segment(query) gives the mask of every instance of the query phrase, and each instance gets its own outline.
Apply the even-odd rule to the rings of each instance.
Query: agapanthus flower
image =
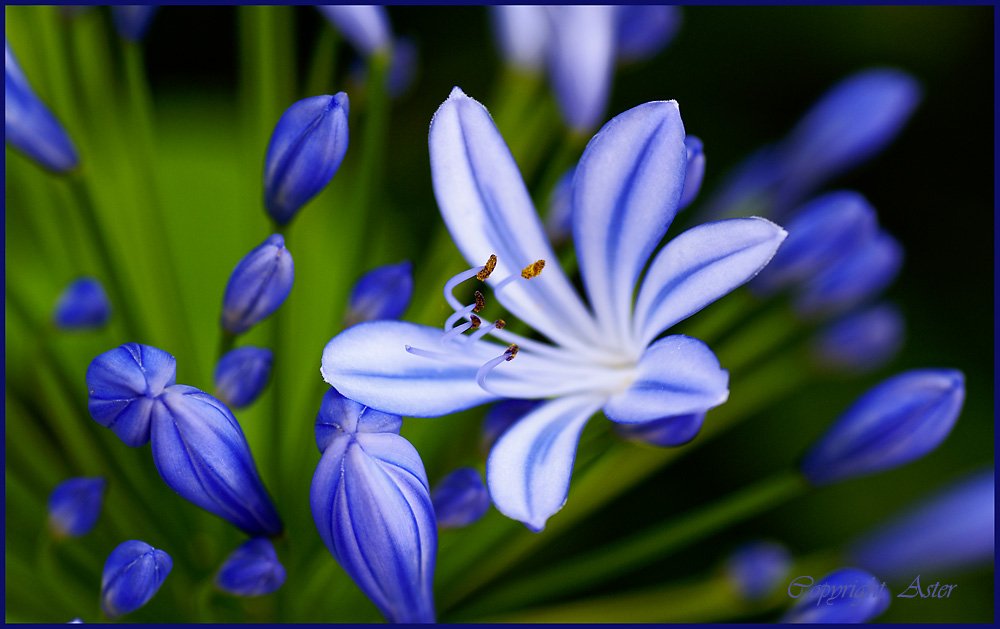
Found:
[[[273,360],[273,353],[270,349],[250,346],[246,346],[231,350],[221,357],[214,372],[215,395],[223,402],[233,408],[241,408],[249,405],[255,401],[263,391],[269,379]]]
[[[861,565],[884,577],[901,577],[908,580],[921,573],[938,573],[963,569],[991,563],[994,559],[995,513],[995,490],[994,471],[992,467],[953,483],[865,535],[850,545],[850,556]]]
[[[316,423],[316,440],[322,456],[314,475],[310,492],[310,504],[317,529],[325,545],[341,566],[391,623],[432,623],[435,618],[432,586],[437,542],[437,529],[425,471],[418,453],[409,442],[398,434],[402,423],[400,417],[372,410],[342,396],[331,388],[324,397]]]
[[[231,334],[241,334],[272,314],[284,301],[291,291],[294,279],[294,262],[281,234],[273,234],[244,257],[234,269],[227,284],[223,300],[221,323],[223,328]]]
[[[894,468],[919,458],[936,448],[949,435],[961,412],[965,395],[964,375],[960,371],[948,369],[916,369],[899,374],[880,383],[868,391],[846,410],[806,455],[802,463],[803,474],[813,485],[823,485]]]
[[[372,5],[325,5],[317,7],[327,20],[332,23],[360,54],[367,56],[389,49],[392,42],[392,36],[387,13],[385,7]]]
[[[342,163],[349,144],[348,116],[349,112],[349,99],[346,93],[340,92],[334,95],[319,95],[297,101],[286,110],[278,121],[270,139],[265,159],[264,176],[264,204],[269,215],[279,226],[289,223],[303,205],[318,194],[330,182]]]
[[[662,332],[749,280],[768,262],[786,234],[779,226],[760,218],[733,219],[698,226],[677,236],[654,257],[633,302],[636,283],[676,213],[688,167],[684,130],[676,102],[649,102],[615,117],[592,139],[577,167],[572,193],[574,242],[590,307],[580,298],[558,263],[512,157],[484,107],[456,88],[437,112],[431,124],[430,149],[434,188],[442,215],[458,248],[473,267],[449,280],[443,293],[454,312],[443,329],[400,322],[371,322],[352,327],[331,340],[323,354],[322,376],[345,396],[384,412],[425,417],[445,414],[503,398],[548,399],[500,436],[490,455],[486,474],[491,496],[500,511],[538,531],[565,502],[579,433],[598,409],[615,422],[636,423],[706,411],[728,398],[728,374],[705,343],[679,334],[658,339]],[[487,320],[483,293],[467,306],[452,294],[457,284],[477,277],[492,286],[492,298],[548,340],[534,339],[505,330],[503,319]]]
[[[705,412],[698,412],[682,415],[666,417],[646,422],[630,424],[620,423],[615,425],[616,432],[623,438],[662,447],[674,447],[683,445],[693,440],[700,431],[705,419]]]
[[[431,497],[439,528],[456,528],[469,525],[483,517],[490,507],[490,498],[479,471],[470,467],[464,467],[455,470],[442,479],[432,490]]]
[[[5,141],[51,171],[61,173],[74,169],[79,161],[75,146],[60,123],[33,91],[11,50],[10,46],[5,37]]]
[[[140,608],[153,597],[162,585],[172,568],[172,559],[167,553],[138,540],[125,541],[114,549],[106,561],[103,571],[101,590],[101,608],[108,617],[113,618]]]
[[[742,545],[731,554],[725,564],[725,573],[742,597],[748,600],[758,600],[769,596],[785,578],[792,566],[792,555],[785,546],[773,541],[756,541]]]
[[[172,355],[155,347],[130,343],[101,354],[91,362],[86,375],[89,394],[88,408],[95,421],[111,429],[129,446],[137,447],[151,441],[154,464],[165,483],[188,501],[227,520],[251,535],[274,536],[282,531],[282,523],[260,478],[241,427],[229,409],[217,399],[193,387],[175,384],[176,362]]]
[[[244,543],[229,555],[215,576],[215,584],[224,591],[234,595],[248,597],[265,595],[274,592],[282,586],[286,577],[286,572],[279,559],[271,541],[265,538],[254,538]]]
[[[802,576],[792,581],[788,589],[789,595],[797,599],[796,603],[781,619],[781,623],[861,623],[869,621],[882,614],[890,604],[891,596],[886,586],[872,575],[858,568],[841,568],[814,582],[811,576]]]
[[[407,261],[398,264],[384,265],[366,273],[355,283],[348,300],[347,312],[345,316],[345,327],[364,321],[384,319],[397,319],[404,313],[410,302],[413,288],[412,265]]]
[[[110,303],[103,287],[96,278],[84,277],[71,282],[60,295],[57,301],[54,314],[54,320],[57,326],[62,329],[82,329],[97,328],[107,323],[111,313]]]
[[[101,512],[107,481],[100,477],[82,477],[69,479],[59,484],[51,493],[48,502],[48,520],[50,528],[57,536],[74,537],[84,535],[94,528]]]

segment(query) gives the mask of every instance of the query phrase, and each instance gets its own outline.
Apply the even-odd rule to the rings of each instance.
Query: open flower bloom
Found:
[[[345,396],[380,411],[409,416],[439,416],[502,398],[547,399],[499,437],[487,462],[487,483],[498,510],[538,531],[565,502],[579,434],[590,417],[600,409],[615,422],[636,423],[706,411],[728,398],[728,375],[706,344],[680,334],[659,338],[662,332],[750,279],[769,261],[786,234],[779,226],[760,218],[733,219],[698,226],[677,236],[654,256],[633,302],[637,281],[677,211],[688,166],[684,130],[676,102],[649,102],[615,117],[591,140],[575,172],[571,199],[574,242],[590,306],[584,302],[559,266],[514,161],[485,108],[456,88],[434,116],[429,139],[434,190],[444,219],[458,248],[473,267],[445,284],[445,296],[454,311],[444,329],[393,321],[361,323],[333,338],[324,350],[322,376]],[[489,284],[493,296],[511,316],[531,326],[544,340],[518,335],[485,318],[486,300],[477,290],[475,304],[463,305],[451,292],[458,283],[475,277]]]

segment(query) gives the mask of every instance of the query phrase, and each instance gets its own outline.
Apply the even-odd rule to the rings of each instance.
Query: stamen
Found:
[[[484,282],[493,272],[497,264],[497,258],[495,254],[491,254],[485,265],[483,267],[476,275],[477,279]]]
[[[540,259],[525,267],[521,272],[521,277],[527,280],[536,277],[541,273],[545,266],[545,260]]]
[[[482,293],[478,289],[474,293],[474,306],[471,311],[477,313],[482,311],[485,307],[485,299]]]
[[[470,324],[472,329],[478,329],[482,322],[481,318],[473,314],[470,319]]]
[[[405,351],[414,355],[430,359],[446,361],[450,362],[454,360],[454,355],[450,353],[430,351],[408,345],[404,345]]]
[[[502,330],[506,325],[505,321],[499,318],[495,323],[482,327],[476,326],[480,328],[475,333],[468,336],[466,341],[475,341],[495,330]],[[480,325],[483,323],[480,319]]]
[[[475,312],[475,305],[469,305],[458,310],[448,317],[444,325],[444,331],[447,332],[451,330],[460,320],[468,317],[473,312]]]
[[[478,384],[482,389],[491,393],[497,393],[489,388],[486,383],[486,376],[498,365],[502,362],[511,361],[517,354],[519,350],[517,344],[512,344],[501,354],[482,365],[477,372],[476,380]]]
[[[470,328],[476,327],[470,322],[466,322],[451,329],[443,335],[440,341],[442,344],[446,344],[457,337]]]

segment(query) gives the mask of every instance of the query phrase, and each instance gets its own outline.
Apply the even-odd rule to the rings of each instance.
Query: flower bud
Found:
[[[406,261],[399,264],[379,267],[362,276],[354,286],[350,295],[345,320],[345,327],[366,321],[400,318],[409,304],[413,289],[413,282],[411,264]]]
[[[924,369],[905,372],[886,380],[867,392],[845,412],[804,458],[801,471],[813,485],[823,485],[894,468],[921,457],[937,447],[949,434],[959,416],[965,396],[963,373],[947,369]]]
[[[269,215],[279,225],[286,225],[305,203],[314,197],[329,183],[341,164],[348,147],[348,97],[343,91],[333,96],[325,95],[306,98],[291,105],[280,118],[271,137],[265,160],[264,179],[265,206]]]
[[[64,330],[96,328],[105,324],[110,316],[110,306],[107,295],[99,281],[93,278],[80,278],[71,283],[61,294],[56,304],[54,316],[55,325]]]
[[[334,438],[359,432],[388,433],[399,434],[402,424],[401,416],[384,413],[366,407],[343,396],[335,389],[331,387],[324,395],[315,423],[315,437],[318,449],[322,454]]]
[[[214,374],[215,394],[223,403],[233,408],[241,408],[252,404],[259,396],[267,384],[271,370],[273,355],[271,349],[247,346],[234,349],[225,354],[218,362]]]
[[[360,588],[375,604],[390,623],[433,622],[435,618],[432,587],[437,540],[437,528],[423,465],[417,452],[407,440],[397,434],[399,421],[386,422],[386,416],[354,403],[348,403],[332,389],[325,398],[321,414],[327,413],[326,430],[325,448],[313,478],[310,496],[311,508],[318,531],[329,551]]]
[[[271,541],[264,538],[256,538],[247,541],[228,556],[215,578],[216,585],[224,591],[237,596],[250,597],[272,593],[282,586],[286,577],[286,572],[279,560]]]
[[[570,128],[577,132],[589,132],[603,121],[609,97],[615,53],[615,11],[617,7],[592,5],[580,6],[560,5],[546,7],[552,26],[550,43],[547,54],[549,73],[555,95],[564,119]]]
[[[491,7],[494,36],[506,63],[525,72],[540,72],[545,64],[547,44],[550,38],[548,22],[544,7],[539,5],[496,5]]]
[[[282,523],[260,478],[241,427],[227,407],[215,398],[193,387],[182,385],[169,386],[156,398],[152,415],[152,452],[155,465],[165,483],[188,501],[227,520],[251,536],[275,536],[282,532]]]
[[[701,187],[705,171],[706,161],[701,140],[695,136],[687,135],[684,140],[687,153],[687,167],[684,184],[678,209],[683,209],[690,205],[697,197]]]
[[[132,42],[138,42],[143,39],[159,6],[155,5],[118,5],[111,7],[113,19],[116,29],[121,37]]]
[[[897,353],[902,346],[904,334],[904,319],[898,308],[888,303],[883,303],[845,317],[820,331],[812,343],[813,354],[818,362],[827,367],[847,372],[864,373],[874,370],[888,363]]]
[[[479,520],[488,510],[491,503],[489,494],[480,474],[476,469],[469,467],[457,469],[440,481],[431,493],[431,499],[439,528],[457,528],[466,526]]]
[[[903,260],[903,251],[898,242],[887,233],[881,232],[858,249],[840,259],[806,284],[794,302],[795,309],[803,317],[813,318],[836,315],[850,310],[882,292],[898,276]]]
[[[5,138],[8,143],[50,171],[61,173],[74,169],[78,164],[78,156],[74,145],[61,125],[33,91],[18,64],[5,38]]]
[[[316,7],[326,18],[360,54],[366,57],[380,51],[387,50],[391,45],[392,37],[387,13],[385,7],[372,5],[332,5]]]
[[[291,290],[294,277],[294,265],[291,255],[284,245],[284,238],[279,234],[273,234],[241,260],[235,268],[228,282],[223,300],[222,327],[233,335],[243,333],[275,311],[287,297]]]
[[[487,412],[483,423],[482,432],[481,447],[483,452],[488,452],[494,443],[506,430],[523,417],[540,405],[539,400],[515,399],[507,399],[495,403]]]
[[[807,589],[807,585],[812,582],[812,577],[799,577],[790,584],[788,590],[790,595],[799,599],[779,622],[785,623],[835,623],[850,624],[867,622],[882,614],[889,607],[890,595],[884,584],[879,582],[873,575],[855,568],[843,568],[827,575]]]
[[[154,596],[161,586],[172,568],[172,560],[166,552],[156,549],[142,541],[133,540],[121,543],[109,556],[103,570],[101,593],[101,608],[109,618],[114,618],[140,608]]]
[[[771,261],[752,283],[755,292],[765,295],[786,287],[807,282],[840,261],[849,257],[873,240],[878,230],[876,212],[862,195],[851,191],[837,191],[814,199],[803,206],[788,223],[786,228],[789,235]]]
[[[789,170],[789,180],[797,182],[797,186],[811,188],[872,156],[890,142],[903,127],[921,99],[921,90],[915,79],[906,73],[890,68],[873,68],[856,73],[832,87],[810,110],[792,131],[783,144],[784,158]]]
[[[680,446],[690,442],[697,436],[703,424],[705,412],[666,417],[649,421],[627,424],[615,422],[614,427],[617,433],[627,439],[644,442],[654,446],[669,447]]]
[[[725,564],[725,573],[736,589],[744,599],[752,601],[760,600],[769,596],[785,578],[792,565],[792,557],[785,546],[776,542],[766,541],[757,541],[741,546],[730,555]]]
[[[48,521],[50,529],[57,537],[75,537],[85,535],[94,528],[101,511],[105,489],[107,484],[104,478],[81,478],[68,479],[59,484],[51,493],[48,502]]]
[[[175,383],[176,363],[173,356],[155,347],[133,343],[128,343],[98,356],[89,365],[86,376],[89,395],[88,408],[93,419],[102,425],[111,429],[127,445],[135,447],[144,445],[150,438],[150,425],[154,400],[165,388]]]
[[[656,55],[671,41],[681,25],[681,12],[678,6],[658,5],[619,5],[617,9],[616,22],[616,46],[618,59],[625,62],[642,60]]]
[[[914,575],[960,570],[991,563],[994,557],[995,512],[994,471],[990,468],[952,484],[851,544],[850,555],[858,564],[881,576],[912,579]]]

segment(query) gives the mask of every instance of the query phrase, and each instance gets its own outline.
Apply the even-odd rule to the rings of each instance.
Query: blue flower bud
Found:
[[[705,412],[666,417],[649,421],[629,424],[615,422],[614,427],[617,433],[627,439],[644,442],[653,445],[664,447],[680,446],[690,442],[697,436],[703,424]]]
[[[894,468],[921,457],[937,447],[949,434],[960,413],[965,395],[963,374],[957,370],[939,369],[910,370],[888,379],[870,390],[854,403],[807,454],[802,465],[803,474],[813,485],[823,485]]]
[[[268,382],[272,365],[273,355],[271,349],[247,346],[234,349],[225,354],[219,361],[214,372],[215,393],[217,398],[232,408],[241,408],[252,404],[259,396]]]
[[[503,58],[507,64],[526,72],[540,72],[545,64],[546,50],[549,38],[549,25],[544,7],[537,5],[496,5],[491,7],[494,36],[500,49]]]
[[[227,520],[251,536],[275,536],[282,532],[282,523],[260,478],[241,427],[227,407],[215,398],[193,387],[181,385],[168,386],[155,400],[152,417],[152,452],[155,465],[166,484],[188,501]]]
[[[350,295],[345,320],[345,327],[366,321],[400,318],[409,304],[413,289],[412,267],[407,260],[399,264],[379,267],[362,276],[354,286]]]
[[[705,171],[706,161],[701,140],[695,136],[687,135],[684,140],[687,153],[687,167],[683,189],[678,209],[683,209],[690,205],[697,197],[700,191]]]
[[[792,565],[792,556],[784,545],[769,541],[757,541],[740,546],[730,555],[725,564],[725,572],[739,594],[746,600],[755,601],[768,597],[785,578]]]
[[[101,512],[106,484],[105,478],[72,478],[62,482],[50,494],[48,504],[48,520],[51,531],[60,537],[75,537],[85,535],[93,529]]]
[[[318,437],[323,453],[312,482],[310,497],[312,513],[321,538],[335,559],[379,609],[390,623],[433,622],[435,618],[432,587],[437,541],[437,529],[424,468],[417,452],[408,441],[396,433],[398,421],[387,422],[385,416],[359,405],[347,404],[332,388],[325,399],[321,413],[344,411],[329,420],[324,429],[329,439]]]
[[[387,433],[399,434],[402,426],[402,420],[400,416],[385,413],[366,407],[343,396],[335,389],[331,387],[324,395],[315,423],[315,437],[319,451],[324,452],[332,441],[339,436],[352,434],[358,432]]]
[[[108,617],[114,618],[140,608],[154,596],[161,586],[172,568],[172,560],[166,552],[156,549],[142,541],[133,540],[124,542],[112,551],[104,565],[101,590],[101,608]]]
[[[874,239],[878,229],[876,212],[861,194],[849,191],[838,191],[821,196],[805,204],[787,224],[786,229],[789,235],[771,261],[754,280],[752,285],[756,293],[764,295],[789,286],[805,283],[840,261],[853,255]]]
[[[890,142],[906,123],[921,98],[921,90],[914,78],[903,72],[889,68],[873,68],[854,74],[834,86],[817,102],[792,131],[783,144],[784,159],[789,171],[788,179],[800,188],[809,188],[838,174],[870,157]]]
[[[384,6],[364,5],[334,5],[317,7],[326,18],[360,54],[367,57],[377,52],[388,49],[391,45],[392,40],[390,27],[386,10]]]
[[[286,572],[279,560],[271,541],[265,538],[256,538],[247,541],[228,556],[215,578],[216,585],[224,591],[237,596],[252,597],[272,593],[282,586],[286,577]]]
[[[127,445],[135,447],[144,445],[150,438],[150,425],[154,400],[165,388],[175,383],[176,363],[173,356],[155,347],[133,343],[129,343],[99,355],[89,365],[86,376],[89,395],[88,408],[93,419],[102,425],[111,429]]]
[[[898,308],[888,303],[882,303],[842,318],[819,332],[812,342],[812,351],[818,362],[827,367],[843,371],[861,373],[872,371],[888,363],[897,353],[902,346],[904,334],[904,319]]]
[[[652,57],[661,51],[672,39],[680,27],[682,15],[679,7],[663,5],[619,5],[617,9],[616,45],[618,58],[622,61],[635,61]]]
[[[785,623],[864,623],[881,615],[889,607],[890,595],[884,584],[867,572],[854,568],[843,568],[827,575],[814,584],[812,576],[801,576],[793,580],[788,589],[789,595],[798,600],[779,622]]]
[[[287,297],[291,290],[294,277],[294,264],[290,252],[285,248],[283,237],[279,234],[273,234],[241,260],[235,268],[228,282],[223,300],[222,327],[233,335],[243,333],[275,311]]]
[[[62,329],[83,329],[100,327],[106,323],[110,316],[110,305],[106,293],[98,280],[86,277],[75,280],[62,292],[56,304],[54,316],[55,324]]]
[[[898,276],[903,260],[903,251],[898,242],[887,233],[881,232],[850,254],[842,258],[808,282],[794,302],[795,309],[801,316],[811,318],[836,315],[850,310],[882,292]]]
[[[74,145],[61,125],[33,91],[17,62],[5,38],[5,138],[8,143],[47,169],[59,173],[71,170],[78,165],[78,156]]]
[[[578,133],[587,132],[600,124],[603,120],[609,97],[615,57],[615,10],[619,7],[592,5],[559,5],[546,7],[552,24],[551,35],[547,49],[547,57],[550,80],[561,112],[569,127]]]
[[[488,410],[484,419],[482,430],[481,448],[483,452],[489,451],[493,444],[506,430],[523,417],[540,405],[539,400],[515,399],[507,399],[496,403]]]
[[[994,470],[990,468],[952,484],[851,544],[850,555],[858,564],[882,576],[912,579],[915,575],[960,570],[991,563],[994,558],[995,511]]]
[[[472,467],[464,467],[454,471],[441,480],[431,493],[431,499],[439,528],[459,528],[474,523],[484,516],[491,504],[490,496],[479,472]]]
[[[572,205],[571,198],[573,177],[575,173],[575,168],[571,168],[559,179],[548,200],[548,211],[544,224],[546,233],[553,245],[557,246],[569,240],[572,234]]]
[[[271,137],[266,156],[264,174],[264,202],[268,213],[278,225],[286,225],[303,205],[319,193],[330,181],[339,168],[348,147],[348,119],[349,103],[346,93],[341,92],[333,96],[325,95],[306,98],[291,105],[280,118]]]
[[[111,7],[114,24],[120,36],[129,41],[137,42],[143,39],[159,6],[155,5],[119,5]]]

